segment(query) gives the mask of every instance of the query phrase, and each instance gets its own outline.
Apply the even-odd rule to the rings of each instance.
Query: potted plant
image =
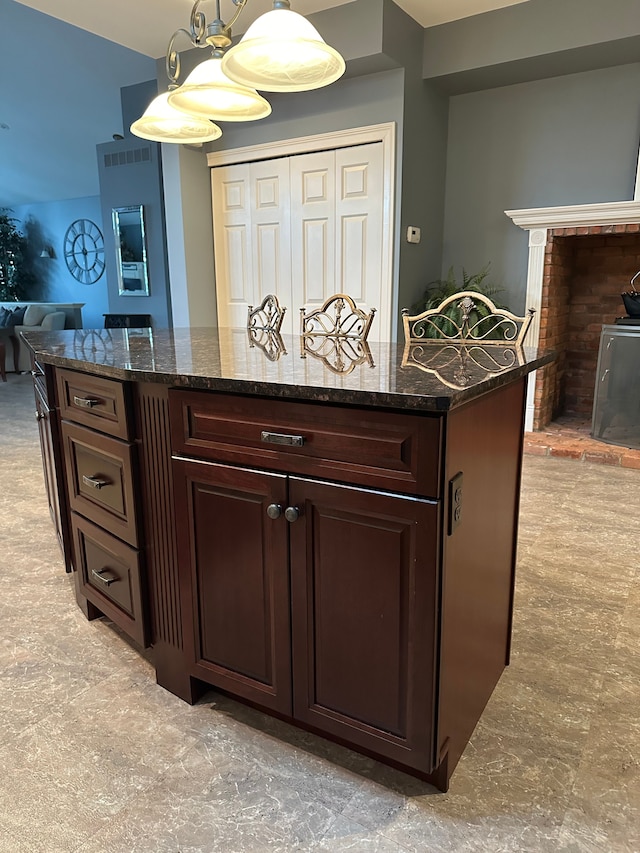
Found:
[[[498,304],[493,296],[502,292],[502,288],[496,287],[488,282],[490,265],[488,264],[478,272],[469,275],[463,267],[462,272],[462,281],[457,281],[453,265],[449,270],[446,279],[438,279],[428,283],[421,298],[414,303],[411,308],[411,314],[416,315],[439,306],[441,302],[453,295],[462,291],[478,292],[490,298],[497,307],[505,307]],[[462,313],[455,302],[446,307],[442,315],[435,318],[433,322],[424,329],[426,337],[438,338],[442,336],[450,336],[454,334],[455,327],[461,325]],[[472,327],[485,317],[490,316],[490,309],[483,303],[479,301],[469,316],[469,323]]]
[[[28,299],[29,290],[34,277],[30,271],[28,244],[28,238],[16,227],[17,220],[9,215],[12,211],[7,208],[0,208],[0,301],[18,301]]]

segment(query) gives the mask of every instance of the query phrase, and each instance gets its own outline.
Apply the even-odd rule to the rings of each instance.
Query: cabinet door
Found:
[[[264,706],[291,715],[291,695],[289,587],[287,524],[284,517],[270,518],[266,510],[271,504],[285,509],[287,482],[285,476],[187,460],[174,460],[179,538],[181,585],[191,598],[195,667],[194,674],[207,682]]]
[[[290,478],[289,503],[300,511],[300,518],[290,526],[293,639],[294,717],[309,725],[379,755],[429,773],[433,768],[434,698],[438,547],[437,536],[438,503]]]

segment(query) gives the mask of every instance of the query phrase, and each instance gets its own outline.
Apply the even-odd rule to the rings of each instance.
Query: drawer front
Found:
[[[48,396],[45,373],[41,364],[32,358],[32,370],[31,372],[34,384],[34,387],[46,404],[49,404]]]
[[[72,510],[97,523],[133,546],[138,546],[133,482],[133,445],[100,434],[74,424],[63,422],[62,426],[70,505]]]
[[[76,554],[76,564],[80,575],[83,594],[100,610],[142,645],[146,645],[145,619],[143,612],[139,552],[77,515],[72,514],[72,525]]]
[[[441,420],[439,416],[408,415],[366,409],[260,399],[175,389],[170,391],[170,409],[173,452],[212,460],[253,466],[428,496],[437,498],[440,488]]]
[[[124,383],[118,381],[67,370],[60,369],[56,371],[59,402],[61,417],[126,440],[130,438],[129,420],[127,416],[126,396]]]

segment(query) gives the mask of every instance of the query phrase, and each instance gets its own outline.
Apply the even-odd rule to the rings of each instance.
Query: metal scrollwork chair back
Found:
[[[255,309],[250,304],[248,307],[247,329],[271,332],[279,334],[287,307],[281,307],[277,298],[274,294],[268,294],[263,300],[261,304]]]
[[[436,308],[426,310],[416,315],[410,315],[409,309],[402,309],[405,343],[450,342],[511,345],[522,345],[535,314],[535,309],[529,309],[526,316],[520,317],[505,309],[499,308],[484,294],[473,291],[461,291],[443,300]]]
[[[368,313],[358,308],[350,296],[341,293],[328,298],[320,308],[306,313],[304,308],[301,308],[301,336],[328,336],[336,338],[347,338],[366,341],[376,312],[375,307]]]

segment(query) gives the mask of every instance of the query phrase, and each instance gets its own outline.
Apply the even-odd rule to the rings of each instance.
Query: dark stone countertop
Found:
[[[41,362],[117,379],[161,383],[179,387],[293,399],[418,411],[445,411],[513,381],[553,360],[553,353],[540,354],[536,350],[498,345],[427,343],[406,347],[402,344],[344,342],[338,351],[328,339],[308,340],[303,358],[300,336],[250,339],[246,329],[179,328],[170,330],[132,329],[74,330],[23,333],[23,337]]]

